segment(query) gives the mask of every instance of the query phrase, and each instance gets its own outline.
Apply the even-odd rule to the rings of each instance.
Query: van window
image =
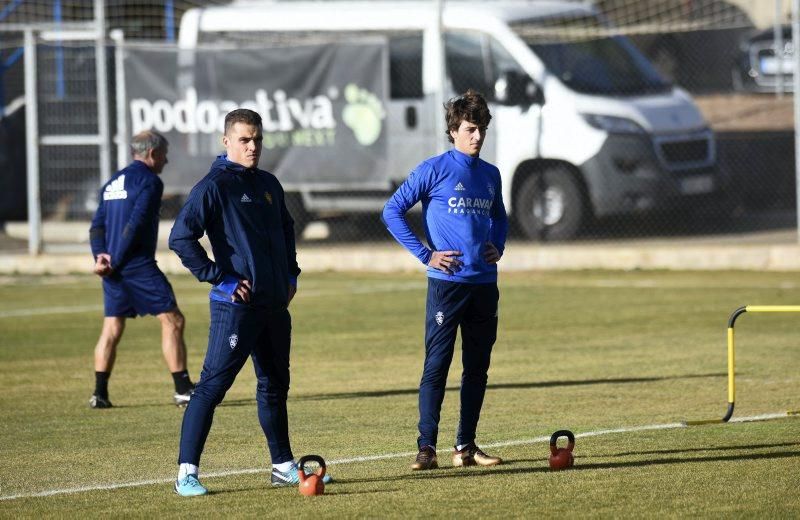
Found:
[[[492,74],[490,61],[488,57],[489,51],[485,36],[479,33],[447,32],[445,36],[445,50],[447,71],[455,93],[460,94],[471,88],[485,95],[489,95],[491,91],[488,87],[492,84],[491,79]]]
[[[421,32],[407,35],[394,35],[389,38],[390,78],[391,87],[390,92],[392,99],[423,98],[422,55],[423,38]]]
[[[458,94],[465,92],[469,87],[481,92],[489,102],[494,99],[494,86],[500,75],[506,72],[514,72],[522,75],[526,74],[520,65],[500,43],[488,35],[477,33],[459,33],[454,32],[446,34],[446,57],[448,72],[454,92]]]
[[[528,45],[541,60],[548,70],[570,88],[581,93],[623,96],[665,92],[671,90],[671,84],[665,80],[627,38],[615,34],[609,29],[604,27],[599,19],[593,16],[562,19],[520,21],[512,24],[512,28]]]
[[[519,64],[503,46],[493,38],[490,38],[490,43],[492,71],[491,83],[492,87],[502,73],[512,72],[521,75],[527,75],[524,70]]]

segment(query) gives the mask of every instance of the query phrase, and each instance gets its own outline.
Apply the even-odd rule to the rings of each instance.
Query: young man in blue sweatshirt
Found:
[[[100,409],[113,407],[108,394],[108,382],[115,360],[117,347],[123,333],[126,318],[149,314],[157,316],[162,325],[162,351],[175,384],[174,403],[178,406],[184,406],[189,402],[193,387],[186,368],[186,349],[184,341],[184,317],[179,309],[171,286],[156,264],[155,255],[163,183],[158,177],[167,163],[168,143],[162,135],[153,131],[145,131],[134,136],[130,144],[134,162],[114,175],[102,188],[99,195],[99,204],[90,228],[90,242],[95,261],[94,273],[102,277],[105,313],[102,331],[95,349],[95,390],[89,402],[91,408]]]
[[[428,287],[426,308],[425,359],[419,394],[418,454],[412,466],[413,471],[438,468],[436,448],[441,407],[458,328],[461,327],[463,368],[460,397],[461,402],[460,419],[452,460],[454,466],[492,466],[500,463],[502,459],[487,455],[475,443],[476,431],[485,392],[491,351],[496,338],[498,301],[497,264],[503,254],[508,227],[508,222],[502,198],[501,180],[498,168],[478,158],[491,117],[485,98],[474,91],[470,90],[446,104],[447,135],[454,148],[444,154],[428,159],[415,168],[386,204],[383,211],[383,220],[392,235],[427,267]],[[427,246],[422,243],[410,229],[405,217],[406,212],[421,200]]]
[[[208,348],[200,378],[183,419],[178,460],[179,470],[174,489],[181,496],[205,495],[208,491],[199,481],[200,459],[216,408],[248,358],[252,357],[257,379],[256,395],[259,421],[266,438],[273,466],[271,481],[274,486],[296,485],[299,480],[289,440],[287,406],[290,374],[289,369],[291,322],[288,306],[294,296],[300,271],[296,259],[294,223],[286,207],[282,186],[274,175],[257,168],[262,148],[262,120],[257,112],[238,108],[226,115],[222,142],[227,151],[213,163],[210,171],[192,190],[171,231],[169,246],[198,280],[210,283],[210,327]],[[214,256],[213,262],[198,241],[205,233],[208,237]]]

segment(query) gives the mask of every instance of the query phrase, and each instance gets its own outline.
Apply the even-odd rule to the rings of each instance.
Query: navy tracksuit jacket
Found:
[[[159,214],[163,185],[159,177],[143,162],[136,160],[115,174],[102,188],[99,194],[99,203],[90,228],[90,244],[94,259],[101,253],[110,255],[113,272],[102,280],[104,296],[105,317],[131,317],[148,314],[157,315],[174,309],[177,305],[171,285],[157,266],[155,258],[158,230]]]
[[[211,283],[213,287],[210,296],[212,300],[230,302],[230,283],[244,278],[252,283],[251,305],[275,310],[287,308],[288,284],[295,283],[300,272],[296,259],[294,223],[286,208],[283,189],[275,176],[263,170],[247,169],[220,156],[212,165],[210,172],[193,188],[184,207],[177,218],[169,238],[169,246],[198,280]],[[198,241],[205,232],[209,237],[215,261],[210,260]]]
[[[99,204],[90,227],[90,243],[92,252],[95,258],[102,252],[110,255],[115,272],[125,274],[155,266],[155,254],[158,230],[159,211],[163,189],[163,181],[142,162],[136,160],[113,176],[101,189],[99,196]]]
[[[293,459],[289,441],[286,402],[289,386],[289,362],[291,319],[287,308],[289,284],[295,285],[300,271],[296,259],[293,221],[286,208],[283,189],[275,176],[265,171],[245,168],[220,156],[213,164],[211,170],[192,190],[171,231],[169,245],[185,265],[199,280],[211,283],[211,319],[208,348],[200,378],[184,416],[178,462],[198,465],[205,441],[211,426],[214,410],[221,401],[248,357],[252,356],[258,382],[256,392],[259,420],[266,437],[274,465]],[[251,299],[249,304],[233,303],[231,297],[240,279],[251,281]],[[206,233],[214,253],[214,261],[210,260],[198,240]]]

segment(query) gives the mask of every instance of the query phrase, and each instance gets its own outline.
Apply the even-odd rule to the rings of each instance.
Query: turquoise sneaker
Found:
[[[178,495],[186,497],[207,495],[208,491],[199,481],[197,475],[190,474],[180,480],[176,480],[174,487],[175,491]]]
[[[293,468],[286,472],[282,472],[274,468],[273,468],[271,476],[271,484],[275,487],[282,487],[295,486],[299,485],[299,478],[297,465],[296,464]],[[332,478],[327,472],[323,478],[323,484],[328,484],[334,480]]]

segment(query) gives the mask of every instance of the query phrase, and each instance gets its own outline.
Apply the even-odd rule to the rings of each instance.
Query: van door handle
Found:
[[[415,106],[407,106],[405,112],[405,121],[407,128],[412,129],[416,128],[417,124],[417,112]]]

